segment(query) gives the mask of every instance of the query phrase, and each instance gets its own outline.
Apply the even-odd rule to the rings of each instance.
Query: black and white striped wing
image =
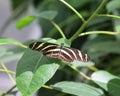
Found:
[[[88,62],[90,59],[88,55],[87,54],[80,51],[78,49],[66,47],[61,48],[61,50],[59,47],[53,50],[52,49],[45,52],[45,55],[49,57],[57,58],[68,62],[74,62],[72,61],[76,60],[84,62]]]
[[[82,52],[77,49],[68,47],[61,46],[56,44],[48,43],[38,42],[36,42],[29,45],[29,47],[33,50],[39,51],[43,52],[44,55],[48,57],[55,58],[57,58],[63,60],[67,62],[74,62],[72,61],[76,60],[84,62],[88,62],[90,60],[87,54],[86,54]]]
[[[31,43],[29,46],[30,49],[43,52],[44,56],[45,54],[44,53],[49,50],[52,49],[53,49],[57,48],[57,44],[48,43],[38,42],[33,42],[35,43]]]

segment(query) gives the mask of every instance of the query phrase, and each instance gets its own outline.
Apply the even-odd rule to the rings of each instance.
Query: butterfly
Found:
[[[89,56],[85,53],[82,52],[77,49],[69,47],[66,47],[62,45],[52,44],[54,43],[49,43],[45,42],[47,43],[41,42],[34,42],[30,44],[29,47],[30,49],[42,52],[43,54],[44,55],[48,57],[55,58],[57,58],[64,61],[69,62],[73,62],[74,60],[83,61],[81,62],[86,62],[90,61],[90,60]]]

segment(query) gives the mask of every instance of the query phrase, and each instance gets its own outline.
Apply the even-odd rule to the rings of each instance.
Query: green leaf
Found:
[[[120,85],[119,87],[120,83],[120,78],[109,73],[105,71],[99,71],[94,73],[93,73],[91,77],[94,82],[103,88],[107,91],[114,96],[119,96],[120,94]]]
[[[11,44],[17,45],[23,47],[25,47],[22,43],[14,39],[10,38],[0,38],[0,45]]]
[[[25,28],[23,27],[27,26],[33,22],[36,18],[36,16],[28,16],[24,18],[19,21],[18,22],[16,25],[17,28],[20,29]]]
[[[71,63],[71,64],[77,67],[82,67],[89,66],[93,66],[94,64],[95,63],[91,61],[87,62],[82,62],[75,60],[72,62]]]
[[[106,7],[107,7],[108,12],[113,12],[117,9],[120,9],[120,5],[119,7],[120,3],[119,0],[113,0],[109,2]]]
[[[24,54],[20,60],[19,61],[17,66],[16,75],[16,81],[18,89],[20,90],[23,95],[24,96],[29,96],[35,92],[45,84],[48,80],[52,78],[52,77],[55,73],[59,66],[57,65],[59,64],[52,63],[45,57],[39,52],[33,51],[29,49],[26,49],[25,53]]]
[[[44,42],[55,43],[57,42],[56,39],[50,38],[46,38],[48,37],[44,38],[40,38],[40,40]]]
[[[74,82],[65,81],[57,83],[54,85],[52,85],[54,89],[58,90],[62,92],[75,95],[80,96],[104,96],[104,95],[103,91],[99,89],[86,84],[81,83],[79,82],[80,83]]]
[[[40,14],[37,14],[37,17],[43,18],[49,20],[50,20],[54,19],[57,14],[57,11],[43,11],[45,12],[41,12]]]
[[[70,47],[71,43],[68,39],[61,38],[57,40],[57,44],[62,45],[60,44],[64,44],[64,46]]]
[[[56,40],[57,39],[49,38],[40,38],[39,41],[43,42],[47,42],[57,44],[59,45],[64,44],[64,46],[70,47],[71,43],[68,39],[61,38]]]

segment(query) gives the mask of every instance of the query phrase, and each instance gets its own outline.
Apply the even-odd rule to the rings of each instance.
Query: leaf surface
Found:
[[[107,91],[114,96],[119,96],[120,94],[120,85],[119,87],[120,83],[120,78],[109,73],[105,71],[99,71],[94,73],[93,72],[92,76],[91,76],[93,81],[97,84],[103,88]]]
[[[28,48],[25,52],[21,59],[19,61],[17,66],[16,81],[18,89],[20,90],[23,95],[24,96],[29,96],[35,92],[40,88],[49,80],[50,80],[57,70],[59,66],[58,64],[52,63],[45,57],[39,52],[33,51]]]
[[[28,16],[24,18],[20,20],[19,20],[16,26],[18,29],[21,29],[25,27],[26,26],[27,26],[33,22],[36,18],[36,16]]]
[[[76,82],[64,81],[57,83],[54,85],[53,86],[55,89],[60,91],[63,92],[70,94],[76,95],[79,96],[104,96],[104,95],[103,91],[99,89],[86,84],[81,83],[79,82],[80,83]]]

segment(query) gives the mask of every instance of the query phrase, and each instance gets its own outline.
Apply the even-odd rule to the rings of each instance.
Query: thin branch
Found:
[[[42,87],[48,89],[55,89],[53,88],[52,87],[47,85],[43,85]]]
[[[120,19],[120,16],[113,15],[109,14],[97,14],[97,16],[101,16],[113,18]]]
[[[8,90],[2,94],[1,95],[1,96],[5,96],[13,90],[16,86],[15,84],[14,86],[13,86]]]
[[[9,72],[7,68],[4,64],[5,63],[0,62],[1,65],[4,69],[9,77],[13,84],[15,84],[15,82],[13,78]]]
[[[98,69],[96,67],[92,66],[88,66],[86,67],[93,71],[98,71]]]
[[[7,72],[11,73],[12,74],[17,74],[13,71],[9,70]],[[1,72],[6,72],[6,70],[0,69]]]
[[[76,10],[74,9],[76,8],[74,8],[69,4],[65,1],[63,0],[59,0],[63,3],[73,11],[83,22],[86,22],[82,15]]]
[[[81,36],[82,36],[94,34],[102,34],[113,35],[117,35],[119,33],[115,32],[103,31],[92,31],[88,32],[85,32],[78,35]]]
[[[77,72],[81,75],[88,80],[91,80],[91,78],[89,77],[78,69],[78,68],[72,65],[67,63],[67,65]]]
[[[51,22],[54,26],[59,32],[64,39],[66,39],[66,38],[63,31],[61,29],[55,22],[51,20]]]
[[[108,1],[109,0],[103,0],[102,2],[96,10],[88,19],[85,23],[82,24],[82,25],[78,30],[70,39],[70,41],[72,41],[77,38],[79,34],[83,31],[93,18],[97,17],[96,16],[103,8]]]

